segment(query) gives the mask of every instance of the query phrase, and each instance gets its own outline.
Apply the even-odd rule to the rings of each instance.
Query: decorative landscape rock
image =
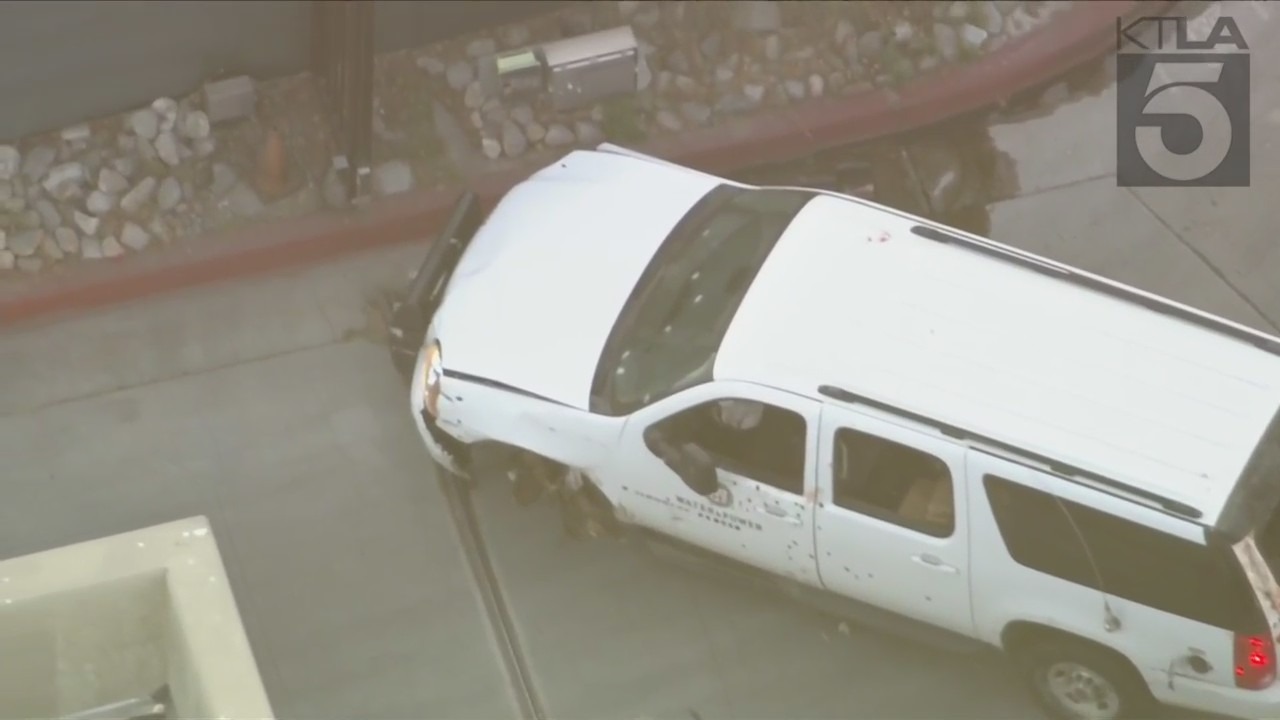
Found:
[[[51,262],[56,262],[61,260],[66,256],[62,249],[61,249],[52,235],[45,235],[39,248],[41,256]]]
[[[89,195],[86,201],[86,209],[92,214],[100,217],[105,215],[115,208],[116,204],[115,198],[111,195],[98,190],[93,190]]]
[[[478,51],[493,46],[487,35],[457,41],[445,55],[433,52],[429,65],[445,68],[432,76],[440,93],[449,98],[465,129],[469,117],[474,151],[483,158],[518,157],[541,150],[591,144],[603,138],[633,143],[655,134],[684,132],[771,107],[904,84],[943,65],[968,62],[1068,6],[1057,2],[992,2],[988,0],[944,2],[783,3],[754,0],[730,3],[638,2],[574,4],[560,15],[559,34],[590,28],[616,27],[620,19],[630,24],[640,50],[637,67],[636,94],[626,109],[602,113],[602,104],[583,112],[553,112],[538,102],[530,119],[526,104],[509,107],[503,99],[491,97],[474,70]],[[540,30],[529,38],[530,46],[560,38]]]
[[[969,51],[974,51],[979,49],[989,36],[987,31],[974,25],[967,23],[961,26],[960,31],[961,40]]]
[[[176,178],[169,176],[164,179],[159,185],[156,196],[157,205],[161,211],[168,211],[174,208],[182,201],[183,195],[183,190],[181,184]]]
[[[482,58],[494,54],[497,50],[497,44],[492,38],[478,38],[468,43],[465,50],[466,54],[470,57],[476,59]]]
[[[141,180],[120,199],[120,207],[124,212],[137,215],[150,200],[157,186],[157,180],[150,175]]]
[[[197,141],[207,139],[211,132],[211,124],[207,115],[202,111],[197,110],[187,114],[183,122],[182,135],[189,140]]]
[[[554,123],[547,127],[544,139],[545,144],[551,147],[562,147],[573,143],[575,139],[572,131],[561,123]]]
[[[80,240],[74,229],[64,226],[57,228],[54,232],[54,239],[58,247],[66,254],[77,254],[80,249]]]
[[[80,187],[86,178],[86,169],[80,162],[69,162],[50,169],[42,182],[44,189],[52,196],[61,200],[65,200],[75,196],[80,191]]]
[[[80,256],[87,260],[93,260],[102,259],[104,255],[102,244],[97,238],[87,237],[82,242],[80,248]]]
[[[465,60],[459,60],[450,64],[446,71],[446,79],[449,87],[456,91],[463,91],[471,84],[474,78],[474,68],[473,63]]]
[[[527,150],[528,142],[525,133],[522,129],[514,120],[509,119],[504,122],[502,132],[502,146],[504,154],[509,157],[520,157]]]
[[[165,97],[161,97],[153,101],[151,108],[158,117],[161,131],[171,131],[175,127],[179,109],[177,102],[171,98]]]
[[[7,249],[20,258],[30,256],[34,254],[40,245],[43,238],[43,231],[32,229],[18,233],[8,238],[6,244]]]
[[[438,76],[444,73],[446,69],[446,64],[437,58],[430,56],[417,57],[416,63],[419,67],[434,76]]]
[[[22,165],[22,172],[29,181],[38,181],[46,174],[57,158],[57,151],[52,147],[40,145],[27,150]]]
[[[393,195],[411,190],[414,184],[412,170],[408,163],[402,160],[394,160],[382,164],[374,169],[372,179],[374,192],[381,196]]]
[[[935,23],[933,28],[934,42],[942,59],[948,62],[953,62],[959,58],[959,38],[954,26],[944,23]]]
[[[220,199],[224,196],[235,186],[238,181],[235,171],[230,167],[224,163],[214,163],[212,167],[211,195],[216,199]]]
[[[101,191],[110,195],[120,195],[129,189],[130,185],[126,175],[115,169],[109,167],[100,169],[98,176],[97,188]],[[131,172],[133,168],[128,168]]]
[[[238,182],[223,199],[220,205],[231,211],[235,216],[246,219],[251,219],[261,214],[266,207],[256,192],[244,182]]]
[[[192,150],[197,157],[203,158],[211,155],[217,150],[217,143],[214,137],[213,136],[202,138],[195,140],[192,144]]]
[[[174,232],[164,216],[192,208],[183,204],[193,196],[177,177],[165,175],[160,178],[139,173],[139,165],[161,163],[187,178],[192,174],[183,168],[194,158],[211,156],[218,147],[207,112],[171,98],[161,98],[110,123],[77,123],[21,150],[19,145],[0,145],[0,238],[8,233],[14,249],[5,249],[16,258],[11,269],[39,270],[63,262],[72,255],[91,260],[145,250],[157,237],[167,242]],[[237,208],[257,213],[262,204],[251,192],[238,198]],[[105,227],[119,232],[103,240],[96,237]],[[189,229],[199,228],[199,221],[183,223]],[[227,190],[238,182],[232,173]],[[37,262],[17,262],[29,257]]]
[[[78,149],[83,149],[88,143],[91,138],[91,129],[87,123],[82,123],[63,129],[60,134],[61,138],[64,143]]]
[[[44,199],[40,199],[34,205],[34,209],[39,215],[43,229],[47,232],[52,232],[61,225],[62,219],[57,209],[51,201]]]
[[[140,226],[132,222],[126,222],[121,230],[120,243],[126,247],[135,251],[140,251],[145,249],[149,244],[151,240],[150,234]]]
[[[156,114],[149,108],[145,108],[137,111],[132,114],[129,119],[129,127],[136,136],[149,140],[153,140],[157,137],[160,127],[160,121]]]
[[[74,222],[80,231],[90,236],[94,235],[97,231],[101,222],[99,218],[81,212],[77,210],[73,214]]]
[[[177,166],[181,160],[179,148],[177,140],[171,131],[165,130],[158,135],[155,141],[154,146],[157,154],[164,163],[171,167]]]
[[[665,133],[709,133],[731,118],[828,97],[903,84],[943,66],[969,62],[1043,23],[1067,3],[1010,1],[803,3],[756,2],[704,3],[626,0],[614,3],[575,3],[552,17],[527,21],[437,45],[394,70],[427,84],[427,91],[394,84],[376,90],[374,193],[401,194],[418,183],[441,181],[423,159],[437,153],[391,106],[425,102],[431,110],[424,125],[433,126],[453,163],[522,158],[610,140],[631,146]],[[257,101],[254,81],[244,77],[207,84],[204,91],[183,99],[162,98],[121,116],[76,125],[0,147],[0,270],[47,268],[61,263],[117,257],[144,250],[233,218],[256,218],[268,210],[251,183],[241,181],[234,167],[247,171],[261,147],[246,148],[258,126],[230,122],[252,117]],[[636,93],[579,110],[554,112],[540,96],[504,97],[497,85],[483,82],[497,50],[533,47],[554,39],[613,27],[629,23],[637,40]],[[326,148],[324,162],[306,172],[315,203],[344,208],[349,199],[337,175],[329,170]]]
[[[17,174],[21,166],[21,156],[17,148],[10,145],[0,145],[0,181],[5,182],[11,181]]]
[[[101,249],[101,254],[103,258],[112,259],[122,256],[125,252],[123,247],[114,236],[108,236],[102,240]]]
[[[322,197],[326,205],[332,208],[342,208],[348,205],[349,200],[346,186],[339,174],[338,168],[330,167],[322,184]]]

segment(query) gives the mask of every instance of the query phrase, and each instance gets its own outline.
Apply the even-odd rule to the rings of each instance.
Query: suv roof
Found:
[[[761,383],[823,400],[819,386],[831,386],[919,416],[1117,481],[1144,494],[1167,498],[1197,509],[1203,523],[1213,525],[1280,402],[1280,340],[1097,276],[858,199],[823,194],[810,202],[787,229],[749,290],[721,346],[715,366],[715,377]]]

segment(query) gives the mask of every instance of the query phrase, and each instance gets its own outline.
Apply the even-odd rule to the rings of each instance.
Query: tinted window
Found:
[[[706,451],[720,468],[736,474],[798,495],[803,493],[807,430],[804,418],[796,412],[754,401],[730,399],[705,403],[685,410],[657,424],[656,428],[663,436],[676,443],[692,443]]]
[[[813,196],[811,192],[767,189],[753,190],[722,186],[700,201],[663,244],[633,291],[603,352],[594,385],[593,411],[625,414],[678,391],[710,379],[716,351],[738,307],[763,263],[790,221]]]
[[[833,501],[838,506],[937,537],[950,537],[955,529],[953,480],[947,464],[935,456],[911,447],[851,429],[841,428],[835,434]]]
[[[983,481],[1001,535],[1012,558],[1023,566],[1084,586],[1104,589],[1110,595],[1231,631],[1253,632],[1261,617],[1241,571],[1227,550],[1188,541],[1089,507],[988,474]]]

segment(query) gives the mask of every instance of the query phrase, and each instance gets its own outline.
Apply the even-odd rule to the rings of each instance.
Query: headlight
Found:
[[[424,373],[423,406],[432,417],[437,417],[438,403],[441,391],[441,383],[443,375],[442,356],[441,347],[439,341],[433,341],[424,357]]]

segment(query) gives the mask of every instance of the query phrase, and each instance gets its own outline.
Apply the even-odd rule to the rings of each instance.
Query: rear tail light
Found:
[[[1276,677],[1276,650],[1274,641],[1267,635],[1246,635],[1236,634],[1234,645],[1235,683],[1239,689],[1258,690],[1271,686]]]

